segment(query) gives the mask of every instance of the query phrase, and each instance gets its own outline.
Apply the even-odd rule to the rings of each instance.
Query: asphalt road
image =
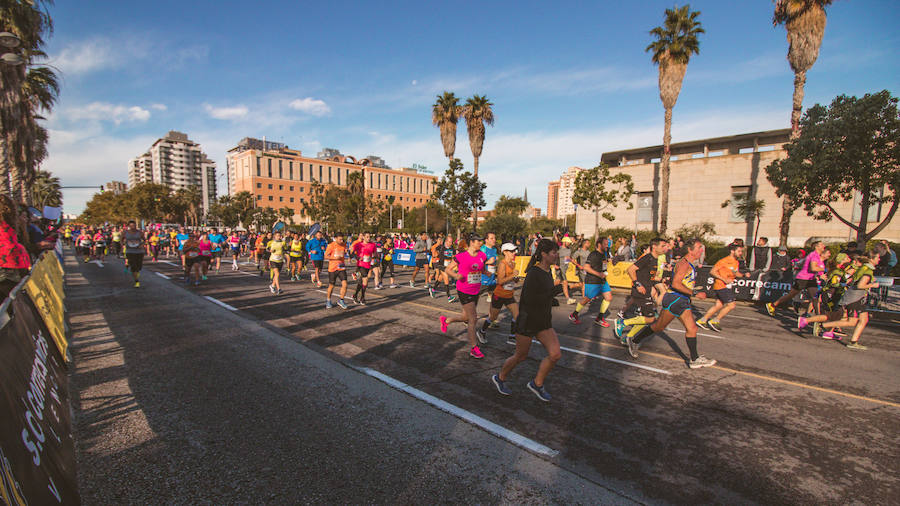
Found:
[[[274,297],[252,266],[243,265],[240,274],[224,270],[196,289],[179,282],[180,266],[163,263],[146,265],[142,289],[133,289],[118,259],[100,265],[76,263],[67,257],[67,290],[76,365],[72,388],[81,395],[76,412],[80,483],[86,502],[222,502],[445,502],[846,503],[889,504],[900,498],[900,344],[895,327],[872,327],[862,338],[870,350],[854,352],[835,342],[799,336],[790,317],[770,318],[752,307],[740,307],[724,320],[724,332],[700,331],[700,352],[720,361],[717,367],[690,371],[685,364],[686,347],[679,324],[644,344],[638,361],[629,359],[611,331],[593,325],[591,309],[578,327],[567,320],[568,305],[554,310],[554,325],[565,349],[546,385],[554,400],[543,404],[524,388],[544,353],[538,344],[510,380],[513,396],[499,396],[489,379],[513,350],[505,338],[506,323],[490,335],[483,361],[468,359],[464,325],[455,323],[448,335],[440,333],[437,318],[460,308],[417,287],[368,291],[369,306],[324,309],[324,296],[309,282],[282,282],[285,294]],[[556,451],[553,457],[529,452],[347,367],[368,367]],[[612,310],[622,306],[623,295],[615,294]]]

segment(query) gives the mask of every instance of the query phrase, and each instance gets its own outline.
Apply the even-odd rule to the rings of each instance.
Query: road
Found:
[[[286,293],[274,297],[250,264],[235,274],[225,268],[196,289],[179,282],[180,266],[163,262],[146,266],[141,290],[132,289],[118,259],[100,265],[77,263],[67,256],[67,289],[76,363],[72,387],[81,394],[76,413],[81,488],[88,498],[178,502],[197,497],[212,501],[415,502],[438,499],[445,502],[686,503],[895,503],[900,494],[900,423],[900,345],[895,327],[872,327],[863,337],[870,350],[856,353],[836,342],[800,337],[788,315],[775,319],[742,305],[723,321],[724,332],[700,331],[700,352],[720,361],[713,369],[689,370],[685,364],[686,347],[679,325],[645,343],[638,360],[630,360],[610,330],[594,326],[590,309],[577,327],[567,320],[568,305],[554,309],[554,326],[561,337],[564,355],[546,383],[554,401],[543,404],[524,388],[544,353],[538,345],[510,379],[513,396],[499,396],[489,378],[512,352],[503,332],[492,332],[482,361],[468,359],[464,325],[456,324],[447,335],[440,333],[437,318],[460,308],[415,287],[368,291],[369,305],[324,309],[324,294],[308,281],[282,283]],[[361,368],[372,370],[549,450],[525,449],[361,373]],[[132,495],[135,483],[166,483],[156,496]],[[103,395],[91,389],[122,383]],[[612,309],[622,306],[623,295],[615,294]]]

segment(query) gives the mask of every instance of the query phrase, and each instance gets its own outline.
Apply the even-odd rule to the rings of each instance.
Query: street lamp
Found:
[[[0,32],[0,46],[10,49],[14,49],[20,46],[21,40],[14,34],[10,32]],[[0,57],[0,61],[7,65],[14,66],[23,64],[25,60],[21,55],[13,52],[5,52]]]

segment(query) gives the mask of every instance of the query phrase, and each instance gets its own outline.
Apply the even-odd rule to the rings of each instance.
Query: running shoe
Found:
[[[617,312],[616,318],[624,320],[625,319],[624,316],[624,312],[620,310]]]
[[[337,305],[341,308],[346,310],[348,307],[346,303],[345,303],[343,299],[339,299],[337,302]]]
[[[358,304],[363,305],[361,306],[366,306],[367,304],[367,302],[363,299],[359,299]]]
[[[281,295],[283,292],[283,290],[279,288],[279,289],[276,290],[276,295]]]
[[[511,395],[512,391],[506,386],[504,381],[500,380],[498,375],[494,374],[491,379],[493,383],[497,389],[500,394],[505,395]]]
[[[452,295],[448,297],[448,302],[451,303],[455,302],[457,300],[457,296],[453,295]]]
[[[812,332],[814,337],[822,337],[822,328],[821,323],[817,322],[814,322]]]
[[[568,298],[567,300],[567,304],[570,305],[574,305],[576,302],[577,301],[573,298]]]
[[[428,286],[428,289],[429,295],[431,298],[435,298],[434,291],[434,289],[430,286]]]
[[[721,330],[720,323],[716,320],[709,320],[708,323],[710,329],[717,332],[721,332]]]
[[[568,318],[572,323],[577,325],[581,323],[580,319],[579,318],[575,313],[571,313]]]
[[[355,296],[353,296],[351,300],[355,305],[359,305],[360,304],[359,299]]]
[[[488,343],[485,332],[482,329],[478,328],[480,329],[476,329],[476,333],[477,339],[479,343],[485,345]]]
[[[632,336],[626,336],[625,344],[629,355],[635,359],[638,357],[639,344],[634,342]]]
[[[490,321],[489,324],[489,328],[494,329],[499,328],[499,323],[496,321]]]
[[[697,359],[689,361],[688,367],[692,369],[696,369],[704,367],[708,367],[712,366],[716,364],[716,359],[710,359],[702,355],[700,355]]]
[[[198,286],[200,285],[200,281],[198,280],[194,282],[194,286]]]
[[[865,350],[868,348],[867,347],[858,343],[859,342],[854,342],[852,341],[845,346],[849,349],[860,351]]]
[[[477,345],[472,347],[470,351],[469,356],[476,359],[482,359],[484,358],[484,354],[483,354],[480,349]]]
[[[317,282],[317,288],[322,288],[323,286],[321,282]]]
[[[543,386],[537,387],[532,380],[528,382],[527,387],[530,391],[534,393],[539,399],[545,402],[550,402],[552,396],[547,392]]]
[[[616,318],[614,321],[614,332],[617,337],[621,337],[624,332],[625,328],[625,326],[624,321],[620,318]]]
[[[775,314],[775,306],[771,303],[765,303],[765,308],[767,312],[770,316],[774,316]]]
[[[839,336],[843,336],[845,337],[849,335],[839,327],[836,327],[831,330],[833,331],[835,335]]]
[[[841,336],[836,335],[834,331],[825,331],[827,332],[822,333],[821,337],[824,339],[835,340],[842,340]]]
[[[607,328],[611,325],[610,324],[605,318],[597,318],[594,320],[594,324],[602,327]]]
[[[269,287],[270,292],[274,294],[276,291],[274,285],[270,284]]]
[[[140,283],[139,281],[135,281],[134,284],[134,288],[138,288],[140,287]]]
[[[517,345],[517,339],[515,334],[509,334],[507,338],[507,344]]]
[[[385,287],[381,284],[378,285],[373,288],[376,290],[383,290],[384,288]]]
[[[440,320],[441,332],[443,333],[447,333],[448,329],[448,324],[446,316],[441,315]]]
[[[808,324],[807,318],[803,316],[799,316],[798,318],[797,325],[797,329],[801,329],[805,328]]]
[[[396,284],[391,283],[393,284],[389,285],[389,288],[397,288],[400,286]]]
[[[325,305],[326,309],[331,309],[333,306],[330,300],[327,300]]]
[[[710,328],[707,321],[700,319],[696,321],[696,324],[701,328],[708,330],[710,330]]]

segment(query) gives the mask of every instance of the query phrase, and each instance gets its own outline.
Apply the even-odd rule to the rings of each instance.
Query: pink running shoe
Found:
[[[441,332],[443,333],[447,333],[448,329],[447,317],[442,315],[440,318]]]
[[[836,336],[834,332],[832,331],[827,331],[823,333],[821,337],[824,339],[837,340],[841,340],[841,336]]]
[[[800,316],[799,318],[798,316],[798,321],[797,325],[798,329],[802,329],[806,327],[808,323],[807,319],[802,316]]]
[[[471,348],[470,353],[469,355],[474,358],[479,359],[483,359],[484,355],[481,351],[477,345]]]

